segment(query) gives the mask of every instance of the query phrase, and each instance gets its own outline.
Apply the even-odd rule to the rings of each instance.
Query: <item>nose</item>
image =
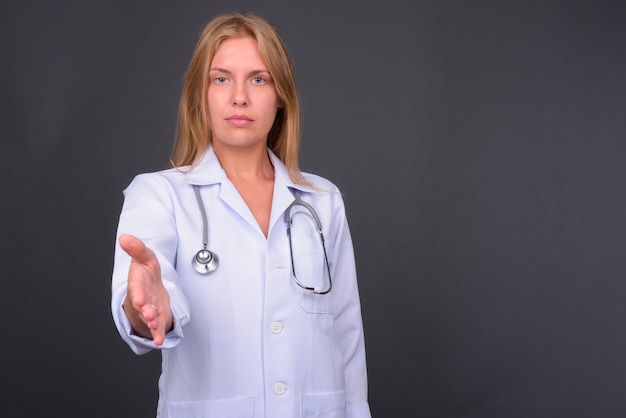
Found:
[[[247,106],[249,101],[248,97],[247,90],[244,83],[235,83],[232,101],[234,106]]]

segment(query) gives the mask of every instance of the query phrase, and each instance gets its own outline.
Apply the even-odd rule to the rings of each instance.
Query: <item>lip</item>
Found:
[[[252,123],[253,119],[250,118],[245,115],[241,115],[235,114],[225,118],[225,120],[235,127],[243,127],[248,125]]]

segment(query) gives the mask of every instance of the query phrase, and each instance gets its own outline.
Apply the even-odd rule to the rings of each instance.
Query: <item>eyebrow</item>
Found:
[[[209,72],[222,72],[228,74],[232,74],[232,72],[224,68],[218,67],[214,67],[209,69]],[[258,69],[249,72],[249,75],[259,74],[263,73],[264,74],[270,74],[268,70],[262,69]]]

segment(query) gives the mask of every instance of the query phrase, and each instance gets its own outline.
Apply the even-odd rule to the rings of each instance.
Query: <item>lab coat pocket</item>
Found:
[[[307,394],[303,394],[301,398],[301,418],[346,418],[346,398],[345,391],[339,392]]]
[[[328,262],[322,241],[317,230],[308,217],[294,215],[292,219],[291,232],[291,275],[298,293],[298,303],[305,312],[312,313],[332,313],[332,301],[330,293],[325,293],[331,288],[331,279]]]
[[[255,416],[254,409],[254,398],[249,397],[247,398],[195,401],[191,402],[171,402],[167,404],[168,416],[172,418],[184,417],[185,418],[251,418]]]
[[[332,297],[330,293],[326,294],[316,294],[311,291],[303,289],[298,289],[298,295],[297,297],[299,306],[307,313],[318,314],[333,314],[332,305]]]
[[[323,292],[329,289],[330,283],[328,271],[325,265],[324,253],[316,248],[314,249],[309,248],[305,251],[299,247],[294,247],[294,264],[295,276],[293,270],[291,273],[296,286],[298,304],[306,313],[325,314],[332,313],[332,300],[331,293],[320,294],[312,291]]]

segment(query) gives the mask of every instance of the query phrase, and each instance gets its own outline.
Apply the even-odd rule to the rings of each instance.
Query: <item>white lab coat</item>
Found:
[[[364,341],[353,249],[341,194],[331,182],[307,173],[306,178],[320,190],[292,183],[284,165],[273,153],[269,152],[276,173],[268,238],[263,234],[249,209],[221,167],[210,147],[199,163],[189,172],[173,169],[137,176],[127,188],[117,234],[130,233],[142,239],[156,254],[160,262],[164,284],[169,291],[175,328],[167,334],[162,350],[162,372],[159,382],[158,417],[171,417],[364,418],[369,417]],[[300,190],[303,199],[314,207],[322,223],[333,282],[332,291],[325,295],[312,294],[299,287],[292,278],[284,211],[294,200],[293,189]],[[117,243],[112,284],[112,314],[121,336],[135,353],[141,354],[155,348],[153,342],[134,334],[121,306],[126,293],[129,258]],[[202,246],[202,219],[192,185],[199,185],[208,218],[209,249],[218,254],[220,262],[217,271],[202,276],[193,270],[191,259]],[[310,259],[320,260],[321,246],[312,229],[310,243],[294,241],[294,258],[297,268],[313,269],[315,276],[323,277],[322,263],[311,263]]]

